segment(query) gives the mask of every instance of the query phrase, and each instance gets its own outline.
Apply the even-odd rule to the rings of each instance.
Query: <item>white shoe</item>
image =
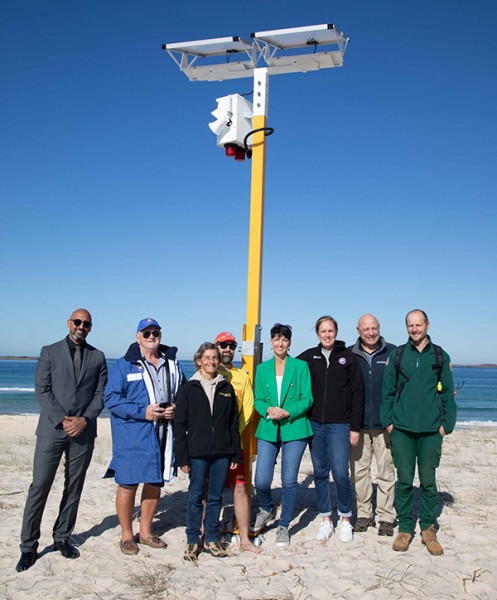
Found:
[[[349,521],[342,521],[339,530],[339,537],[340,541],[345,543],[349,543],[353,541],[353,528]]]
[[[315,538],[319,541],[328,541],[332,535],[334,530],[333,522],[325,520],[321,524],[318,532]]]

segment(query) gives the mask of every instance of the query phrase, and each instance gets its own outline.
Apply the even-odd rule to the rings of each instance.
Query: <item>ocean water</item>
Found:
[[[35,399],[34,388],[34,381],[36,365],[37,361],[17,360],[0,360],[0,414],[39,414],[39,406]],[[188,380],[193,374],[195,370],[193,361],[179,361]],[[109,374],[110,373],[117,359],[108,359],[107,362]],[[108,412],[104,409],[102,416],[108,416]]]
[[[459,388],[456,397],[458,408],[458,427],[481,426],[497,426],[497,368],[486,369],[463,367],[454,367],[453,372],[455,385]],[[35,361],[0,360],[0,413],[6,414],[38,414],[39,408],[34,395],[34,377],[36,365]],[[195,371],[193,362],[184,360],[181,364],[188,379]],[[111,359],[107,361],[110,371],[116,361]]]

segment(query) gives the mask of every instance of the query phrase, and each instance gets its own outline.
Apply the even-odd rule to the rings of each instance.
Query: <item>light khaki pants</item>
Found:
[[[384,430],[375,430],[363,429],[360,433],[360,438],[357,447],[351,447],[350,467],[351,471],[351,480],[355,489],[357,504],[357,517],[369,518],[373,517],[373,507],[372,502],[373,488],[372,465],[374,456],[377,466],[376,479],[377,485],[376,510],[378,521],[394,522],[396,517],[394,506],[395,482],[395,472],[391,452],[389,448],[389,434]]]

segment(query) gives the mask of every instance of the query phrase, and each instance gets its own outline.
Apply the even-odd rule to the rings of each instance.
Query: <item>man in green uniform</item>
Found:
[[[436,482],[436,470],[440,462],[443,437],[452,432],[455,425],[457,409],[454,397],[454,388],[449,355],[431,342],[428,332],[430,324],[425,311],[417,309],[409,312],[406,317],[406,325],[409,337],[407,344],[391,353],[384,373],[381,412],[381,423],[391,435],[391,449],[397,473],[397,483],[395,495],[399,527],[399,531],[392,548],[397,551],[407,551],[413,536],[414,524],[412,512],[413,504],[413,481],[417,462],[420,485],[420,515],[421,541],[432,555],[443,555],[443,549],[436,537],[436,518],[438,506],[438,492]]]

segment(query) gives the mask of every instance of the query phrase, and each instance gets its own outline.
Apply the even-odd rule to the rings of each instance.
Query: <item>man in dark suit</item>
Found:
[[[43,348],[37,365],[35,379],[35,394],[40,406],[40,417],[36,432],[37,438],[34,456],[33,477],[25,507],[21,533],[21,557],[16,567],[17,572],[28,570],[36,561],[38,542],[43,511],[62,456],[65,455],[64,489],[58,516],[53,528],[54,549],[59,550],[64,557],[72,559],[79,557],[79,551],[68,541],[74,527],[87,469],[91,461],[96,433],[96,420],[103,407],[103,396],[107,378],[107,369],[104,354],[85,342],[92,325],[91,315],[86,309],[76,309],[67,322],[69,333],[65,339]]]

